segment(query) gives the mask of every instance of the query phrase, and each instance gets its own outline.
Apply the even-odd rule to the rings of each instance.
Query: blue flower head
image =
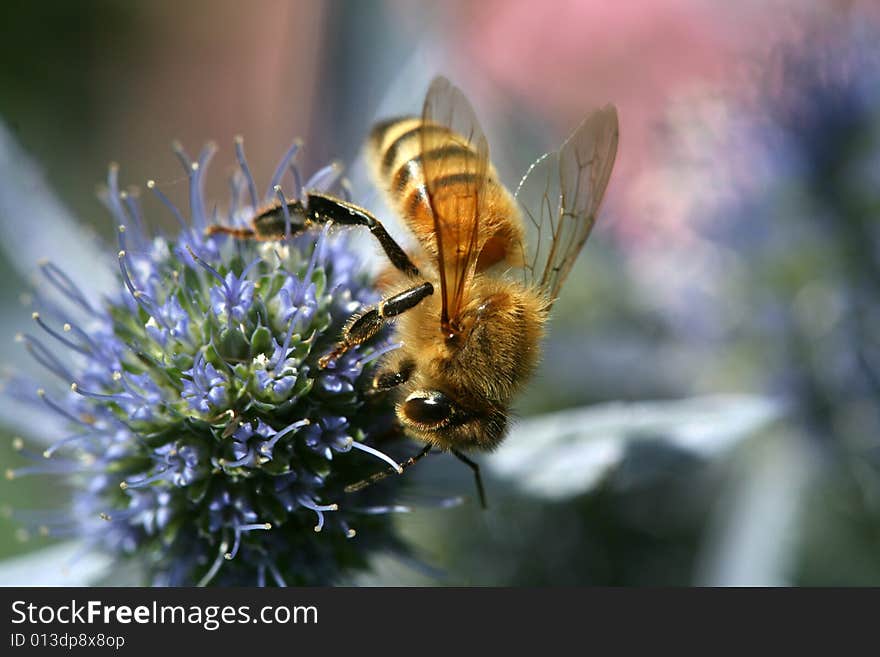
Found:
[[[179,210],[152,180],[146,186],[181,224],[178,238],[147,237],[138,195],[119,190],[116,167],[111,167],[105,200],[118,230],[118,293],[98,304],[55,265],[43,262],[41,269],[59,304],[42,299],[34,318],[41,331],[19,339],[59,385],[37,387],[18,379],[10,392],[55,414],[70,429],[26,467],[6,473],[11,477],[34,473],[64,474],[74,485],[72,508],[46,525],[49,532],[80,537],[89,547],[115,555],[120,568],[144,574],[146,582],[161,585],[327,584],[365,565],[371,551],[400,548],[389,516],[399,483],[393,478],[352,495],[344,488],[396,462],[382,450],[396,450],[393,410],[384,395],[366,392],[378,358],[394,346],[385,332],[322,369],[317,360],[332,348],[350,314],[379,298],[344,237],[314,228],[283,242],[259,243],[205,235],[206,226],[219,220],[202,197],[203,177],[214,148],[206,147],[195,161],[176,148],[189,180],[189,211]],[[239,140],[235,147],[240,169],[232,179],[232,198],[225,222],[243,226],[259,206],[276,198],[285,179],[291,179],[290,197],[300,197],[304,188],[325,189],[338,184],[338,167],[326,167],[304,183],[292,162],[298,143],[284,155],[263,197],[258,194]]]

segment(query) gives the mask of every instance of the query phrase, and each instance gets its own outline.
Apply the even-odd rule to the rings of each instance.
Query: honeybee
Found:
[[[398,472],[435,448],[454,454],[473,469],[484,507],[485,499],[478,466],[464,452],[493,450],[501,443],[507,430],[511,400],[535,371],[550,310],[594,224],[615,161],[619,133],[616,109],[610,105],[589,115],[555,153],[547,154],[530,167],[513,196],[501,183],[489,157],[488,143],[470,104],[461,91],[441,76],[431,83],[420,117],[396,118],[379,123],[372,129],[366,149],[376,182],[419,244],[412,260],[368,210],[326,194],[308,193],[304,203],[276,204],[254,220],[255,228],[273,225],[276,239],[290,232],[290,216],[302,217],[305,223],[327,222],[365,226],[375,235],[391,265],[388,297],[349,320],[335,349],[320,360],[325,367],[349,349],[370,339],[391,319],[404,346],[386,355],[372,383],[375,391],[392,391],[397,395],[396,416],[408,435],[426,444],[420,453],[398,467]],[[346,488],[352,492],[394,471],[389,470]],[[274,233],[264,229],[260,237],[271,239]],[[535,236],[527,246],[528,224]]]

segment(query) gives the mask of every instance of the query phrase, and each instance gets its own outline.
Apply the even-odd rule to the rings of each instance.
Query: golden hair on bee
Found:
[[[406,346],[386,359],[389,369],[408,372],[407,381],[399,383],[398,419],[415,437],[442,449],[494,449],[504,437],[510,400],[525,384],[537,364],[547,315],[566,275],[587,238],[609,179],[616,152],[618,131],[616,111],[611,106],[589,116],[550,161],[551,166],[533,168],[529,175],[536,175],[546,191],[556,176],[561,186],[557,203],[546,195],[526,202],[528,219],[542,232],[543,250],[525,245],[525,226],[518,200],[502,185],[489,158],[488,145],[473,110],[461,91],[440,77],[431,85],[420,117],[402,117],[381,122],[372,129],[367,145],[367,156],[378,186],[386,193],[389,202],[415,236],[423,254],[417,261],[429,263],[420,276],[440,290],[398,318],[396,327]],[[507,274],[517,268],[525,274],[517,279]]]
[[[413,464],[434,447],[454,454],[474,470],[483,500],[478,467],[464,452],[485,451],[497,448],[506,435],[512,398],[525,386],[537,366],[549,312],[593,226],[616,159],[619,132],[616,108],[610,105],[589,114],[557,151],[541,157],[526,173],[513,195],[501,182],[489,157],[489,146],[473,109],[461,91],[440,76],[431,83],[420,116],[395,118],[376,124],[367,140],[366,152],[376,183],[417,241],[416,251],[411,259],[368,210],[326,194],[311,193],[301,202],[279,203],[259,213],[247,238],[279,238],[305,225],[329,221],[367,227],[377,239],[391,266],[384,276],[389,294],[379,303],[358,313],[347,325],[336,347],[319,361],[326,367],[342,354],[370,339],[389,321],[396,321],[396,334],[404,345],[385,356],[373,381],[374,391],[395,394],[397,419],[407,434],[425,443],[424,449],[396,470]],[[395,470],[390,470],[348,487],[353,492]]]

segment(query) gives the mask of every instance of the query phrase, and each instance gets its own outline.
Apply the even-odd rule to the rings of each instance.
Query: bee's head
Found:
[[[503,439],[507,424],[507,417],[503,410],[492,404],[471,402],[466,405],[440,390],[416,390],[409,394],[397,407],[397,415],[402,424],[415,436],[442,449],[476,449],[486,451],[494,449]]]

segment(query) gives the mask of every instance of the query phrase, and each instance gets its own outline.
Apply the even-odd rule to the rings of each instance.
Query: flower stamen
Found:
[[[42,261],[39,266],[42,272],[48,281],[60,292],[87,312],[93,316],[99,317],[99,315],[88,301],[83,293],[64,271],[49,261]]]
[[[236,136],[234,142],[234,147],[237,160],[241,170],[246,180],[251,202],[251,208],[255,210],[259,205],[255,183],[245,157],[243,145],[243,138],[240,136]]]
[[[346,447],[350,448],[354,448],[369,454],[389,464],[398,474],[402,474],[404,470],[402,466],[396,461],[386,454],[376,449],[354,440],[350,436],[346,441]]]
[[[302,140],[296,139],[289,148],[280,161],[274,172],[267,190],[266,195],[267,199],[271,197],[273,191],[279,186],[285,171],[289,165],[292,166],[292,162],[302,145]],[[297,191],[297,198],[299,198],[299,191]]]

